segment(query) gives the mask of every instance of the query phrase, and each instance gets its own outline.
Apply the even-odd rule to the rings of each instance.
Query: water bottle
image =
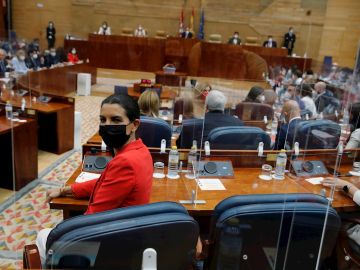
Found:
[[[176,146],[172,146],[172,148],[169,153],[168,166],[168,172],[167,177],[171,179],[175,179],[179,178],[178,170],[179,162],[179,154]]]
[[[219,255],[216,269],[236,270],[240,269],[240,264],[242,260],[240,258],[242,252],[243,240],[243,234],[242,234],[239,222],[237,218],[233,218],[228,220],[224,226],[220,236],[219,251]]]
[[[12,120],[13,116],[13,109],[11,104],[10,101],[7,101],[7,103],[5,107],[6,114],[6,118],[9,120]]]
[[[195,178],[194,169],[194,164],[196,167],[197,155],[197,149],[196,145],[193,145],[188,155],[187,166],[187,172],[185,175],[185,177],[189,179],[193,179]]]
[[[284,178],[286,165],[287,161],[287,157],[286,152],[283,148],[280,153],[277,156],[276,163],[275,174],[274,178],[278,180],[283,180]]]
[[[274,115],[274,118],[271,124],[271,135],[275,135],[277,134],[278,122],[276,117]]]
[[[347,110],[345,109],[344,108],[343,119],[343,124],[349,124],[349,114]]]
[[[25,111],[26,103],[26,102],[25,98],[22,98],[21,103],[21,110],[24,111]]]

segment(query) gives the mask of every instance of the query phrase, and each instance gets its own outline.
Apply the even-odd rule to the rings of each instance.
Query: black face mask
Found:
[[[131,136],[126,134],[126,129],[127,125],[100,125],[99,129],[99,133],[106,145],[110,148],[120,148],[127,142],[130,137]]]

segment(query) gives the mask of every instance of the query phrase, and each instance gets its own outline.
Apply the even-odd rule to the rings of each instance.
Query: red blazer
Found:
[[[81,183],[76,183],[71,186],[73,194],[77,198],[90,198],[88,208],[85,214],[89,214],[128,206],[145,204],[149,203],[152,184],[153,164],[152,158],[147,148],[143,143],[141,138],[125,146],[108,164],[98,180],[96,179]]]
[[[68,57],[68,62],[75,63],[77,63],[79,60],[78,56],[75,54],[75,55],[70,52],[69,54],[68,52],[67,59]]]

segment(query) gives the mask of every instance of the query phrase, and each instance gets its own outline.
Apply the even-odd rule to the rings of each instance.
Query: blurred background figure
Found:
[[[241,40],[239,36],[239,33],[236,31],[235,31],[232,37],[228,40],[228,44],[239,45],[241,45]]]
[[[258,86],[253,86],[250,90],[244,101],[245,102],[263,103],[264,103],[265,99],[264,93],[264,89],[262,87]]]
[[[100,27],[98,33],[100,35],[111,35],[111,29],[109,25],[108,27],[108,24],[105,20]]]
[[[74,64],[78,62],[79,60],[77,53],[76,48],[72,48],[70,52],[68,53],[67,57],[67,61]]]
[[[48,45],[48,49],[49,49],[55,46],[56,36],[55,38],[56,32],[56,30],[53,22],[51,20],[48,25],[46,30],[46,34]]]
[[[146,37],[147,35],[146,31],[145,30],[142,26],[142,25],[139,24],[137,28],[136,30],[135,28],[134,35],[134,36],[139,37]]]
[[[140,114],[143,116],[155,117],[159,117],[160,100],[158,95],[156,91],[150,89],[145,91],[141,94],[139,98],[138,103],[140,110]]]
[[[290,27],[288,32],[284,35],[284,47],[288,49],[288,55],[292,55],[293,50],[296,39],[296,37],[294,33],[294,31],[292,27]]]
[[[270,34],[268,37],[268,41],[267,39],[263,44],[263,47],[274,48],[278,47],[277,46],[277,45],[276,41],[274,41],[272,36]]]
[[[23,74],[27,73],[28,69],[25,62],[26,56],[26,52],[23,50],[21,49],[17,51],[11,62],[15,73]]]
[[[189,27],[186,27],[185,31],[182,33],[182,38],[189,39],[191,39],[193,37],[193,33],[191,32]]]

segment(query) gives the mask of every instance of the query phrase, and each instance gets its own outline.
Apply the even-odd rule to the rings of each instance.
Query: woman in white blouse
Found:
[[[312,97],[312,88],[307,84],[303,84],[300,89],[301,94],[302,98],[301,99],[303,102],[305,106],[305,108],[303,109],[310,111],[312,115],[313,118],[316,118],[317,114],[315,103]]]

